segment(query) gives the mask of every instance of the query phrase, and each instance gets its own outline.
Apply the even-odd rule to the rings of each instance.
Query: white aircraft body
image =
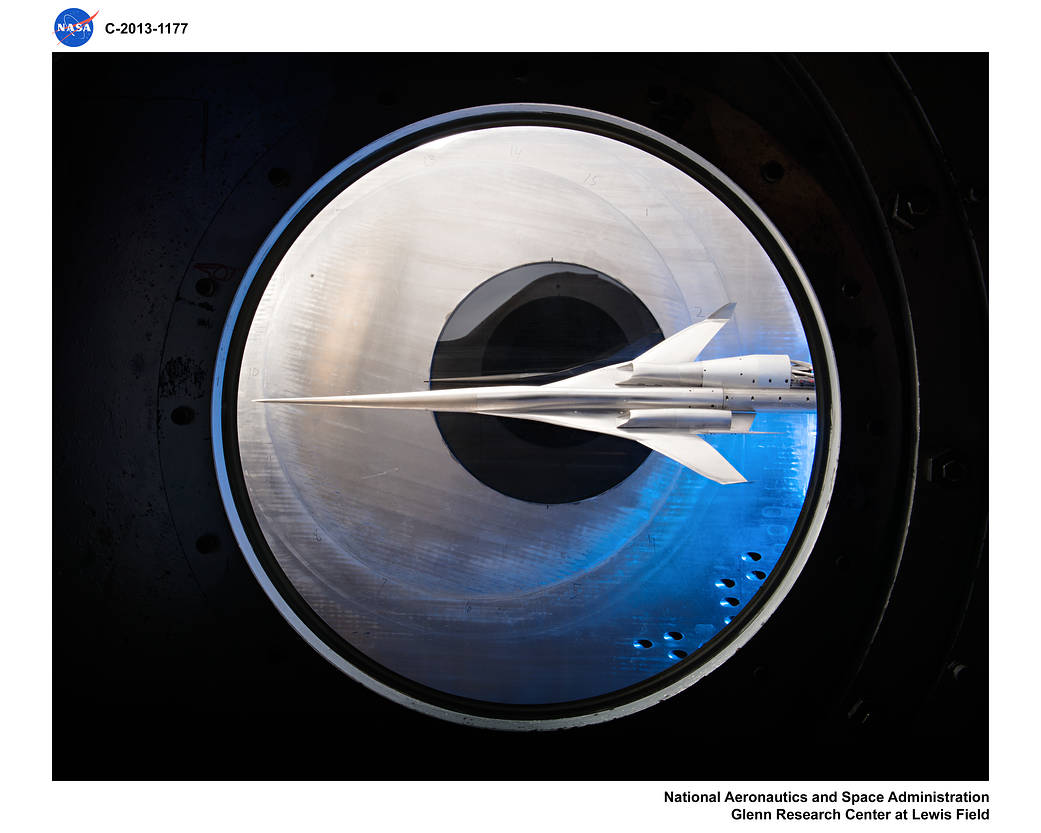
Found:
[[[383,408],[472,413],[537,421],[634,440],[721,484],[746,483],[746,479],[700,435],[712,433],[749,433],[756,414],[761,411],[811,411],[817,409],[812,365],[781,355],[749,355],[696,362],[696,358],[731,317],[735,305],[729,303],[699,322],[662,341],[634,359],[541,385],[504,385],[379,394],[267,399],[256,402],[360,408]]]

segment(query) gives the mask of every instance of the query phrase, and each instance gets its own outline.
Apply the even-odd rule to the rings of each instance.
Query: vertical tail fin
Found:
[[[637,358],[641,363],[662,364],[674,364],[694,361],[712,339],[732,317],[736,304],[731,302],[712,313],[705,319],[684,329],[656,345]]]

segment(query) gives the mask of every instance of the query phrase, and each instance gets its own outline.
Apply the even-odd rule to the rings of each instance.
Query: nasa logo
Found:
[[[93,33],[93,26],[92,22],[99,12],[89,16],[85,11],[75,8],[69,8],[59,13],[55,21],[54,32],[59,42],[70,47],[80,47],[89,41]]]

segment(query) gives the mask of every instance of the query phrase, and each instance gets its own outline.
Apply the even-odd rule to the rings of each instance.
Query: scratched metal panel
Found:
[[[646,304],[667,337],[727,302],[738,302],[734,318],[701,357],[780,352],[809,362],[809,351],[792,300],[772,263],[740,221],[702,186],[655,156],[605,137],[553,127],[504,127],[479,130],[432,142],[394,158],[349,187],[322,210],[285,255],[261,301],[245,345],[238,397],[239,444],[246,484],[261,527],[281,567],[314,610],[350,643],[383,665],[430,687],[469,697],[508,703],[558,702],[602,694],[645,679],[676,661],[669,651],[691,651],[720,630],[753,593],[783,551],[804,499],[814,452],[815,414],[760,414],[754,429],[777,433],[707,437],[753,483],[722,487],[654,453],[621,485],[583,502],[543,506],[508,498],[477,481],[452,459],[429,412],[268,407],[252,402],[257,398],[415,390],[425,387],[434,346],[448,316],[465,296],[491,276],[525,263],[556,260],[598,269],[622,282]]]

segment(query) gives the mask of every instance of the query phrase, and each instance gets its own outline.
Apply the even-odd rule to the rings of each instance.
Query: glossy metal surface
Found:
[[[582,264],[616,277],[644,302],[668,337],[726,302],[738,302],[734,321],[705,349],[704,360],[754,352],[811,360],[795,307],[775,267],[744,225],[701,185],[655,156],[612,139],[562,128],[521,126],[477,130],[434,141],[396,157],[355,182],[323,209],[288,250],[260,302],[244,349],[238,396],[238,442],[250,501],[278,563],[311,607],[352,645],[390,669],[441,691],[505,703],[546,703],[595,696],[641,681],[675,663],[677,642],[662,642],[665,632],[681,632],[687,654],[723,628],[762,582],[741,561],[751,551],[764,575],[781,555],[802,505],[814,453],[814,414],[763,414],[755,427],[775,434],[715,437],[711,442],[754,481],[728,491],[655,454],[616,488],[583,502],[544,506],[511,499],[482,485],[452,459],[429,412],[266,407],[253,400],[304,394],[419,390],[428,377],[431,354],[445,321],[462,299],[489,277],[521,264],[548,260]]]

